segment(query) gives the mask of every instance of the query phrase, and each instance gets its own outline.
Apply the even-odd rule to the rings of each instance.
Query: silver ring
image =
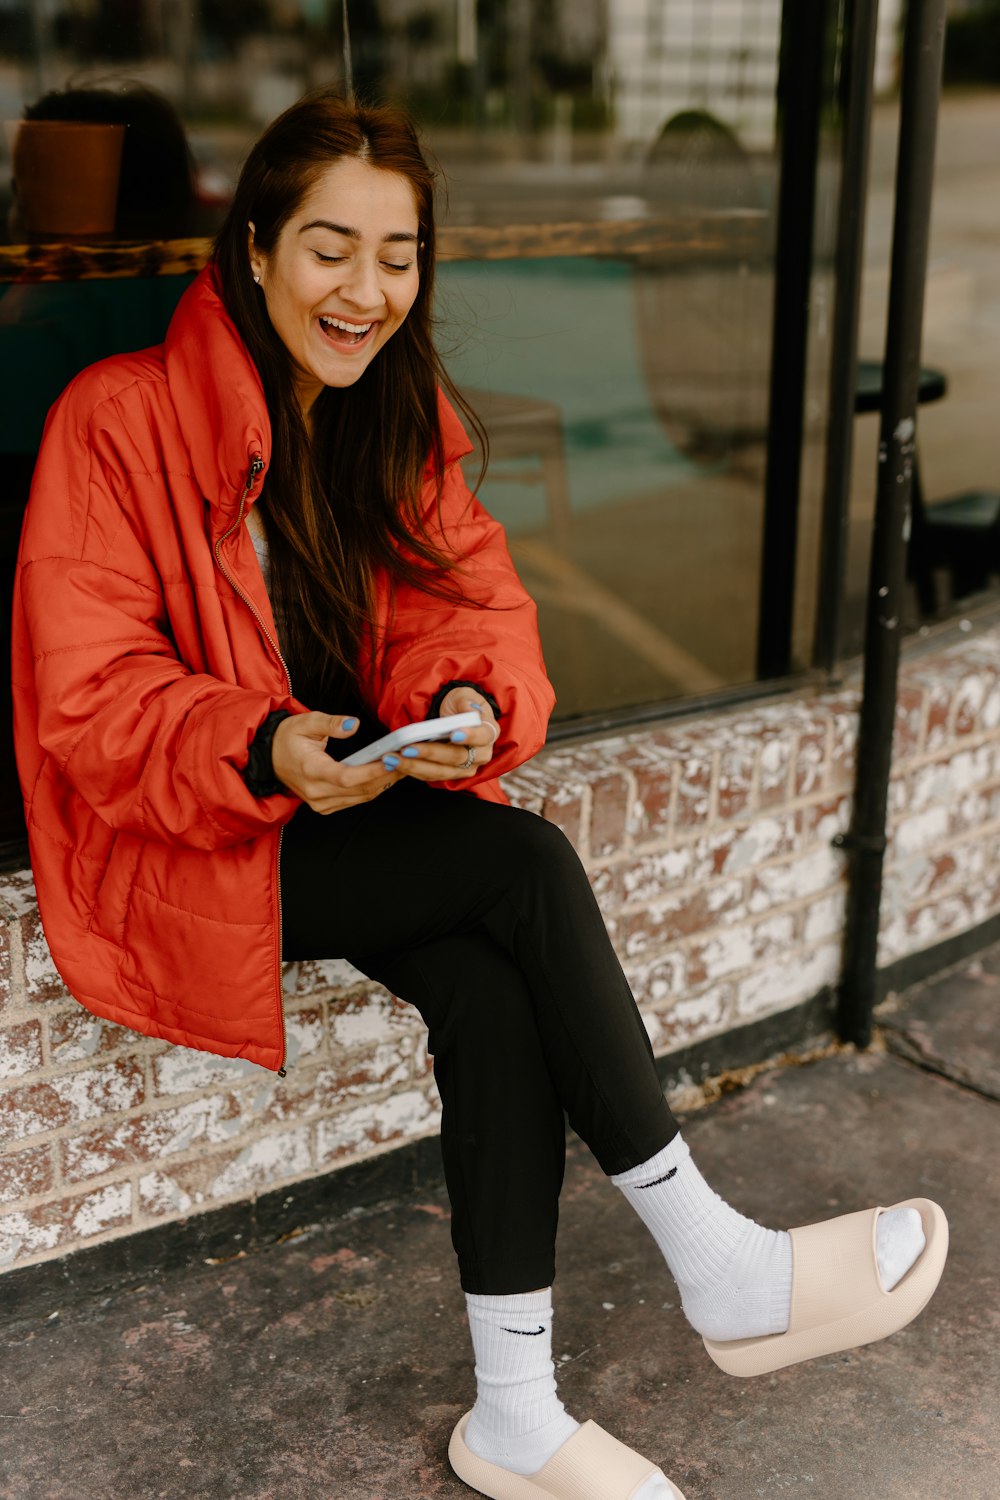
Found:
[[[476,747],[470,746],[467,751],[467,756],[465,762],[461,765],[460,769],[468,769],[473,767],[476,763]]]

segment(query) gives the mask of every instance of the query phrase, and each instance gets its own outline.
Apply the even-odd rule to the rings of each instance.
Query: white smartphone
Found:
[[[454,731],[478,726],[482,721],[478,711],[472,710],[422,722],[407,724],[344,758],[339,763],[348,766],[366,764],[380,759],[383,755],[400,750],[407,745],[448,738]]]

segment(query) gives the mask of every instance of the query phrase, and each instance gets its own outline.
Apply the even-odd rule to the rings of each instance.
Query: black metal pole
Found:
[[[839,661],[848,533],[858,342],[877,28],[878,0],[848,0],[845,21],[847,33],[847,60],[842,82],[844,128],[835,271],[835,294],[830,363],[830,381],[821,534],[821,558],[813,664],[831,674]]]
[[[823,65],[829,0],[783,0],[779,94],[781,157],[775,256],[774,304],[756,674],[761,678],[779,678],[790,670],[797,543],[800,477],[818,151],[823,94]]]
[[[853,814],[850,830],[840,841],[851,855],[852,869],[845,936],[845,962],[839,997],[839,1024],[842,1038],[867,1047],[872,1034],[886,818],[896,703],[896,693],[914,457],[919,363],[947,0],[910,0],[905,32],[890,289],[884,367],[878,478],[867,613],[864,676]]]

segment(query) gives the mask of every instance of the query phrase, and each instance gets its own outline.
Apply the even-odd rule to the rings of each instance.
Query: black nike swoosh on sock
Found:
[[[544,1333],[544,1325],[540,1325],[537,1330],[517,1330],[504,1327],[503,1330],[509,1333],[526,1336],[537,1336]]]
[[[663,1176],[649,1183],[641,1184],[634,1184],[637,1188],[644,1190],[670,1180],[677,1173],[678,1167],[673,1167]]]

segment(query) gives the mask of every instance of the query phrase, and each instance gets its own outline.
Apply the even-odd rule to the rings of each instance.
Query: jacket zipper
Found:
[[[277,641],[272,635],[259,611],[225,565],[220,554],[221,545],[242,525],[248,495],[265,466],[261,455],[253,455],[241,494],[236,521],[216,542],[213,549],[216,564],[237,595],[249,608],[261,632],[280,662],[285,675],[289,696],[293,694],[290,673]],[[280,862],[284,825],[279,830],[275,856],[274,876],[277,898],[276,982],[282,1041],[281,1065],[277,1071],[280,1077],[287,1076],[284,1064],[287,1053],[287,1037],[284,1013],[281,968],[282,934],[283,919],[281,899]]]

